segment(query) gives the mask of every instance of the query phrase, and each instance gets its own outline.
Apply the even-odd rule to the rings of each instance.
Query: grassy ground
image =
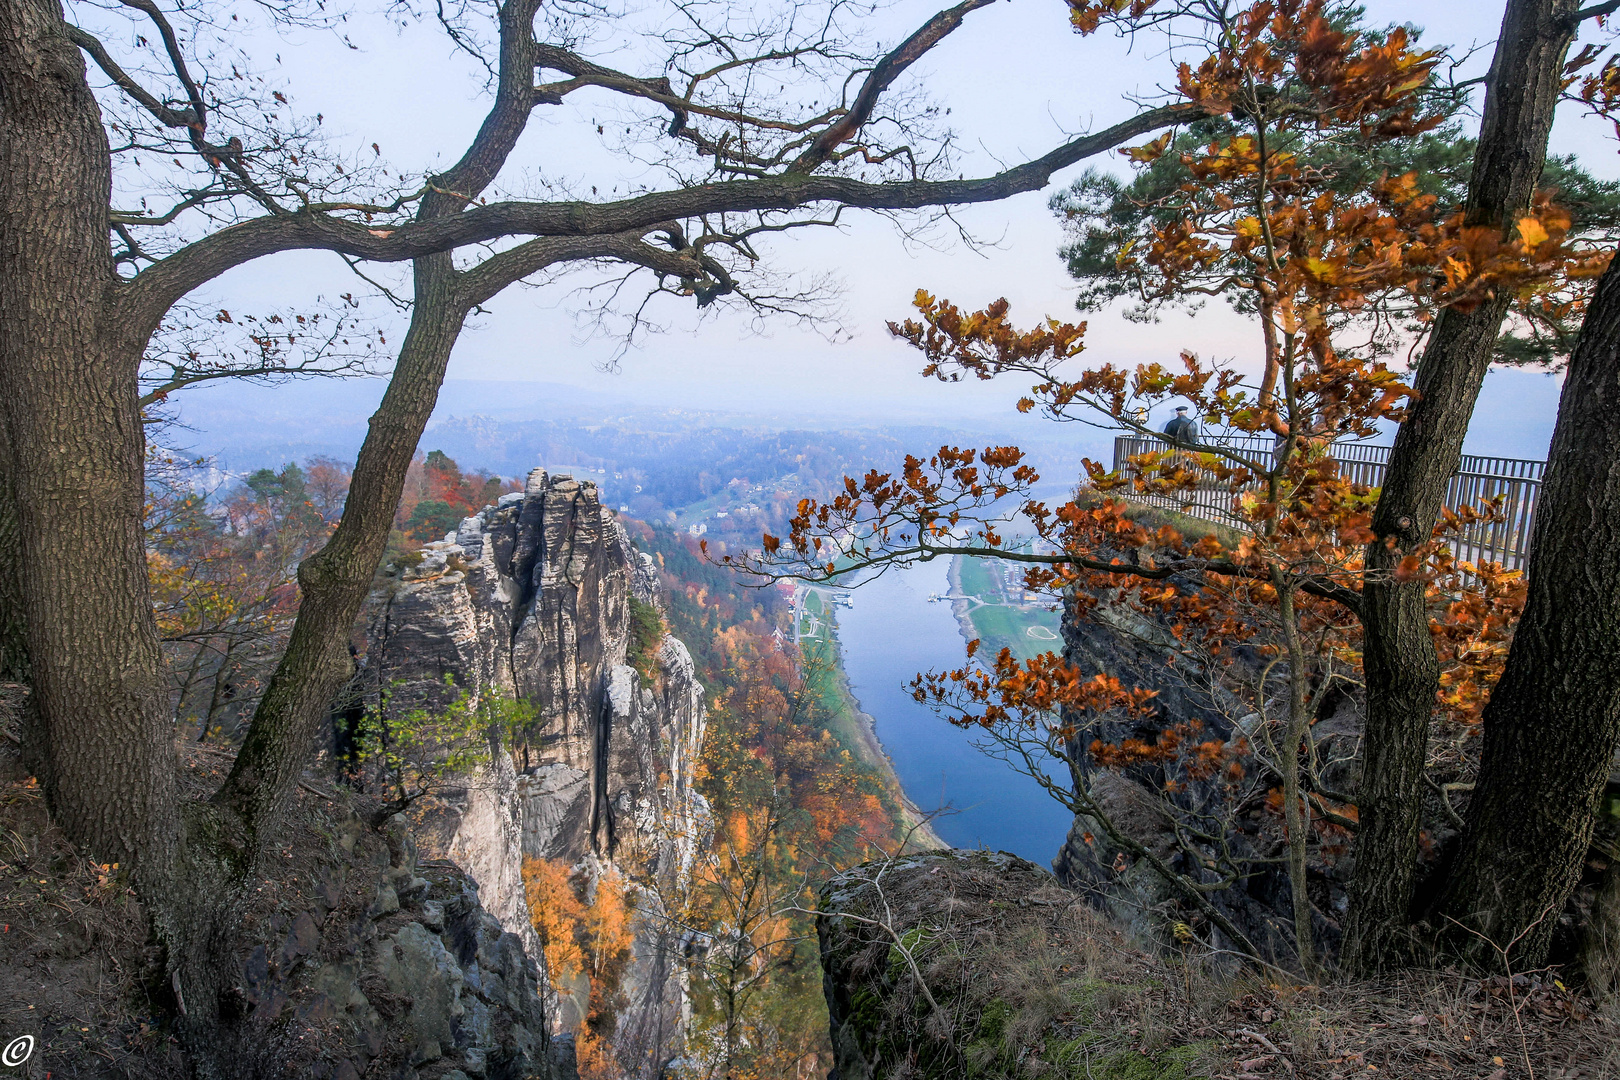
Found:
[[[960,591],[965,594],[979,597],[989,603],[1004,602],[1000,585],[987,560],[978,558],[964,558],[959,561],[957,569],[961,585]]]
[[[853,754],[861,757],[866,743],[861,710],[849,690],[835,636],[835,607],[818,592],[809,591],[804,604],[805,614],[816,619],[816,633],[810,637],[801,637],[799,644],[803,656],[806,682],[815,699],[818,712],[828,730]]]
[[[1061,648],[1061,640],[1057,632],[1058,614],[1041,608],[1030,611],[1004,606],[986,606],[975,609],[969,616],[983,645],[993,656],[1005,647],[1022,660]]]
[[[974,636],[981,640],[982,655],[994,656],[1004,647],[1021,659],[1028,659],[1061,647],[1058,612],[1051,610],[1048,602],[1025,603],[1021,586],[1016,583],[1010,585],[1002,568],[991,560],[976,558],[959,558],[954,565],[952,595],[967,595],[983,601],[966,614]]]

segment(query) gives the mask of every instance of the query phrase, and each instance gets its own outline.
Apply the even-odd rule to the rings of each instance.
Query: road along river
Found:
[[[874,719],[876,731],[910,800],[925,812],[944,806],[950,811],[933,819],[935,831],[952,846],[1010,851],[1046,867],[1057,853],[1070,825],[1070,814],[1030,779],[972,746],[973,733],[953,726],[910,696],[907,685],[918,672],[959,667],[964,661],[964,642],[949,603],[929,603],[930,594],[948,594],[947,561],[942,559],[901,572],[892,572],[852,590],[853,606],[836,608],[836,632],[851,690],[863,710]]]

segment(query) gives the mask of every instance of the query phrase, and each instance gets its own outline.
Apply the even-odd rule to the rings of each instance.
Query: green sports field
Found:
[[[1050,601],[1027,603],[1023,601],[1023,588],[1016,580],[1009,582],[1000,566],[983,559],[965,558],[959,561],[955,577],[960,582],[959,594],[976,598],[983,602],[973,607],[968,616],[975,634],[981,641],[981,656],[994,656],[1003,648],[1009,648],[1017,658],[1026,659],[1061,648],[1059,611],[1050,610]]]

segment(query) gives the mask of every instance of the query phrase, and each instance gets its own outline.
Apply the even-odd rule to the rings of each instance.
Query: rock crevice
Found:
[[[443,707],[458,695],[499,694],[528,703],[536,717],[514,746],[494,746],[491,761],[431,809],[427,842],[478,880],[485,906],[538,957],[539,943],[530,927],[521,871],[524,857],[561,860],[595,874],[612,867],[633,882],[684,872],[706,827],[707,809],[691,785],[706,723],[703,689],[684,643],[665,637],[650,680],[628,665],[631,597],[659,606],[657,566],[631,545],[623,527],[601,503],[595,484],[534,470],[520,491],[505,496],[395,568],[372,598],[365,666],[368,689],[387,711]],[[675,1053],[685,993],[655,911],[643,903],[638,919],[634,959],[624,981],[631,1004],[620,1012],[619,1028],[652,1075]],[[568,993],[553,993],[552,1032],[565,1036],[580,1019]]]

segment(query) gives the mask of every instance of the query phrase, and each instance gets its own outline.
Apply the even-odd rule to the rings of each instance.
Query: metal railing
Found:
[[[1448,484],[1444,505],[1451,508],[1472,507],[1500,496],[1503,500],[1502,512],[1496,520],[1467,527],[1452,544],[1459,558],[1474,562],[1495,560],[1508,569],[1523,569],[1528,556],[1535,504],[1546,463],[1534,460],[1465,454]],[[1126,493],[1128,498],[1184,513],[1225,526],[1241,524],[1232,512],[1233,495],[1226,485],[1211,478],[1209,483],[1175,496]],[[1375,489],[1382,484],[1391,448],[1363,443],[1338,443],[1332,452],[1343,478]],[[1269,437],[1205,439],[1191,450],[1217,447],[1239,454],[1265,471],[1275,464],[1275,440]],[[1134,434],[1115,437],[1113,469],[1122,470],[1130,456],[1172,448],[1170,443],[1155,437]]]

